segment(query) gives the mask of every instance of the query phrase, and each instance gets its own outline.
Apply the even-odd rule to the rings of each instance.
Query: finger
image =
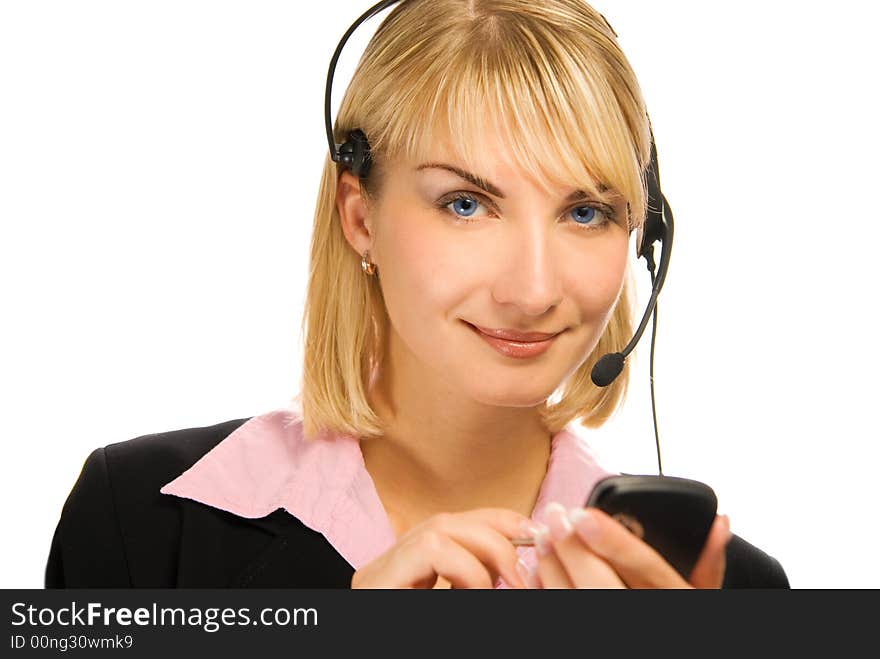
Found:
[[[588,547],[573,530],[566,510],[561,506],[551,505],[546,509],[545,517],[553,543],[554,552],[575,588],[625,588],[626,586],[611,566]]]
[[[589,549],[576,534],[572,534],[563,540],[554,542],[554,550],[576,589],[624,589],[626,585],[609,564]]]
[[[716,517],[700,556],[691,573],[689,579],[690,583],[696,588],[721,588],[726,568],[726,547],[731,537],[729,519],[726,515]]]
[[[693,588],[658,552],[600,509],[591,507],[586,509],[581,508],[571,511],[571,520],[577,534],[586,545],[609,564],[629,588]]]
[[[488,568],[493,577],[501,576],[506,583],[515,588],[527,588],[516,567],[518,556],[509,536],[497,531],[498,526],[514,536],[522,533],[511,528],[520,516],[515,512],[512,517],[505,515],[500,516],[484,512],[479,514],[460,513],[456,514],[445,513],[433,516],[425,523],[426,527],[436,533],[447,536],[470,552]],[[489,522],[494,519],[494,526]]]
[[[485,565],[469,551],[446,535],[427,530],[406,546],[413,560],[396,561],[403,568],[397,576],[397,582],[405,586],[411,584],[417,588],[433,588],[439,575],[448,580],[453,588],[476,588],[493,589],[495,580]]]
[[[574,585],[559,558],[555,553],[547,529],[541,529],[535,536],[535,550],[538,558],[537,567],[537,574],[544,589],[573,589]]]
[[[489,525],[497,531],[509,539],[524,537],[523,525],[532,523],[531,519],[509,509],[489,507],[470,510],[454,515]]]

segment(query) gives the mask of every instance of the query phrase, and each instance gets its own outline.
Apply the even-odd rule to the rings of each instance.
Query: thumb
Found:
[[[719,589],[723,582],[726,566],[726,547],[731,537],[729,518],[726,514],[716,517],[699,558],[690,575],[689,581],[694,588],[703,589]]]

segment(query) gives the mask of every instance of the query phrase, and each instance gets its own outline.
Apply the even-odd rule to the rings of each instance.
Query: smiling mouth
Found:
[[[484,336],[494,339],[512,343],[518,343],[527,345],[545,342],[561,334],[564,330],[554,333],[532,332],[521,332],[516,330],[500,329],[493,329],[477,326],[467,321],[463,321],[474,331]]]
[[[498,353],[505,357],[520,361],[538,357],[548,351],[560,334],[564,333],[565,330],[538,341],[513,341],[486,334],[473,324],[463,321],[474,334],[481,339]]]

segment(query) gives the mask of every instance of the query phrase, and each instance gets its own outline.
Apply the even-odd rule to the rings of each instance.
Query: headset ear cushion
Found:
[[[363,131],[359,129],[355,129],[349,133],[347,141],[341,146],[340,151],[341,159],[352,172],[352,173],[361,178],[365,178],[369,172],[371,164],[371,156],[369,143]]]

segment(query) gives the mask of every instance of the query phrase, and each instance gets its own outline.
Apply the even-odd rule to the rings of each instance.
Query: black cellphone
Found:
[[[666,476],[640,475],[609,476],[596,483],[585,507],[597,507],[619,522],[653,548],[671,564],[683,578],[688,579],[701,552],[717,512],[717,498],[711,487],[698,481]]]

